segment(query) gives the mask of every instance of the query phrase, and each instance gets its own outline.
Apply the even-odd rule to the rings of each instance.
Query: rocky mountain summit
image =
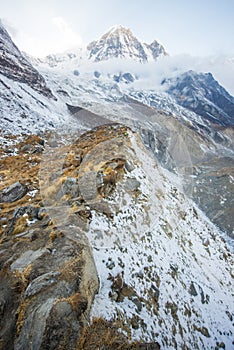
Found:
[[[67,52],[47,55],[45,58],[36,58],[31,56],[26,53],[25,55],[32,64],[37,67],[44,66],[52,68],[60,67],[62,66],[71,64],[79,66],[83,64],[87,64],[89,62],[100,62],[114,59],[129,60],[134,60],[135,62],[144,63],[157,61],[161,57],[168,56],[168,54],[163,46],[156,40],[149,44],[146,43],[138,39],[129,28],[119,25],[111,28],[98,39],[91,42],[85,47],[78,47],[72,50],[68,50]]]
[[[89,54],[89,59],[93,60],[97,62],[114,58],[132,59],[141,63],[145,63],[149,61],[156,60],[160,57],[167,55],[164,47],[155,40],[151,44],[147,44],[140,41],[134,36],[130,29],[128,29],[122,26],[114,26],[98,40],[91,42],[87,47]]]

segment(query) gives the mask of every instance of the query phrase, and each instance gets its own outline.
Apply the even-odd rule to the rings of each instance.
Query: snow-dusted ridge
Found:
[[[135,169],[127,173],[122,183],[118,184],[115,191],[106,202],[113,208],[115,202],[119,208],[112,219],[93,211],[89,230],[87,234],[91,244],[100,280],[100,289],[92,308],[92,316],[122,321],[126,329],[130,328],[133,339],[140,339],[144,341],[158,341],[163,349],[181,349],[185,347],[196,349],[213,349],[220,344],[225,344],[225,349],[232,349],[233,329],[233,259],[225,243],[220,237],[217,229],[193,203],[179,189],[170,173],[158,166],[142,146],[138,138],[132,132],[128,132],[131,142],[129,155],[125,154]],[[126,181],[138,183],[138,197],[131,188],[126,192]]]

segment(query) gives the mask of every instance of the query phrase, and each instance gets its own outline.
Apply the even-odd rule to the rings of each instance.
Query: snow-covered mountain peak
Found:
[[[113,58],[130,59],[143,63],[150,61],[155,60],[159,57],[167,54],[165,50],[162,45],[155,40],[149,45],[140,41],[137,37],[135,37],[131,30],[120,25],[113,27],[109,30],[99,39],[90,43],[87,47],[87,49],[89,52],[89,58],[94,61],[97,62]]]
[[[136,61],[140,63],[146,63],[150,61],[156,61],[159,57],[168,55],[163,46],[155,39],[150,45],[138,39],[133,33],[131,29],[120,25],[116,25],[112,27],[97,40],[95,40],[88,44],[87,47],[78,47],[62,53],[51,54],[42,59],[32,57],[29,55],[25,54],[25,57],[35,66],[43,66],[53,68],[59,66],[69,66],[71,62],[76,67],[82,64],[87,64],[87,61],[96,62],[104,61],[115,58],[119,59]]]
[[[133,35],[132,31],[128,28],[125,27],[120,24],[118,25],[116,25],[112,26],[106,34],[112,35],[111,34],[125,33],[129,35],[130,35],[134,36]]]

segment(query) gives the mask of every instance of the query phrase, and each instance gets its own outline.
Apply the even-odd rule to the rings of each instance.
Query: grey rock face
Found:
[[[29,250],[22,254],[11,266],[11,270],[22,270],[32,263],[37,259],[43,255],[44,253],[49,252],[45,249],[39,249],[35,251],[31,250]]]
[[[167,87],[167,92],[175,98],[178,104],[200,115],[205,119],[212,123],[223,126],[234,126],[234,121],[233,117],[234,109],[234,99],[214,78],[211,73],[197,73],[193,71],[188,71],[173,79],[168,79],[163,82]]]
[[[63,184],[62,189],[63,194],[68,194],[72,196],[74,199],[74,197],[78,197],[80,192],[79,191],[79,187],[77,183],[75,178],[72,178],[68,177]]]
[[[36,349],[41,349],[41,343],[43,335],[46,325],[46,321],[48,317],[52,307],[55,300],[52,297],[45,301],[45,302],[32,312],[26,320],[24,324],[21,332],[15,344],[15,350],[22,350],[26,349],[26,346],[28,350]]]
[[[20,183],[21,182],[17,182],[4,189],[0,192],[0,202],[10,202],[8,203],[14,202],[22,198],[27,192],[27,187]]]
[[[98,289],[98,279],[92,255],[88,248],[80,240],[81,230],[75,226],[78,222],[67,219],[56,232],[51,233],[51,227],[43,227],[43,219],[37,222],[37,227],[30,229],[35,231],[34,239],[28,239],[28,235],[18,236],[5,236],[5,241],[0,247],[0,266],[5,268],[0,269],[0,324],[1,348],[11,350],[42,350],[51,349],[58,350],[61,346],[65,349],[72,350],[76,348],[79,335],[85,321],[89,316],[89,312],[94,296]]]
[[[95,199],[97,195],[96,180],[97,175],[96,172],[91,172],[85,173],[83,177],[79,180],[79,185],[83,198],[88,201],[91,200]]]
[[[41,291],[43,289],[56,283],[57,283],[57,277],[61,274],[58,272],[52,272],[54,271],[47,273],[40,276],[32,281],[28,286],[25,292],[25,297],[33,296],[34,295]]]
[[[0,22],[0,73],[10,79],[23,83],[28,84],[32,88],[38,92],[48,97],[53,97],[51,90],[47,87],[44,79],[38,72],[27,60],[13,42],[11,38],[6,30]]]
[[[129,178],[126,180],[125,187],[126,191],[136,191],[140,186],[141,185],[139,181],[134,178]]]

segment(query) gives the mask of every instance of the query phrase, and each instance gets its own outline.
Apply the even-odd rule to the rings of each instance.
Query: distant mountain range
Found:
[[[221,125],[222,126],[234,126],[234,119],[233,115],[234,107],[234,98],[216,81],[211,73],[197,73],[193,71],[188,71],[175,78],[169,78],[161,83],[167,85],[167,92],[176,99],[177,103],[201,116],[212,123]]]
[[[33,57],[26,54],[30,61],[35,65],[45,64],[51,67],[55,67],[62,63],[69,61],[76,61],[78,64],[86,61],[96,62],[105,61],[116,58],[126,60],[132,60],[140,63],[144,63],[157,61],[161,57],[168,56],[168,54],[163,46],[155,39],[150,45],[141,41],[133,34],[131,30],[120,25],[118,26],[114,26],[98,39],[88,44],[86,48],[78,48],[75,50],[66,52],[59,54],[51,54],[42,59]]]
[[[16,85],[8,88],[9,81],[14,81],[20,84],[20,89],[27,93],[24,87],[28,86],[38,93],[46,97],[55,99],[60,97],[56,96],[56,91],[52,91],[52,87],[49,87],[50,83],[50,75],[47,79],[48,85],[44,77],[48,75],[42,71],[47,67],[56,68],[57,72],[75,75],[76,77],[80,75],[79,69],[88,62],[105,62],[114,59],[119,59],[123,61],[128,61],[132,60],[141,63],[154,62],[156,66],[158,58],[162,58],[168,55],[163,46],[155,40],[150,44],[143,43],[134,36],[130,29],[119,26],[113,27],[98,40],[91,42],[85,51],[78,49],[74,52],[65,53],[60,55],[51,55],[43,59],[32,58],[21,53],[12,40],[4,27],[0,25],[0,74],[9,80],[1,82],[9,95],[9,88],[14,91]],[[173,99],[174,103],[171,110],[172,113],[176,110],[175,104],[193,112],[200,116],[209,129],[209,125],[226,127],[234,125],[233,110],[234,112],[234,99],[214,78],[211,73],[202,73],[189,70],[190,71],[171,76],[166,76],[162,79],[161,84],[167,94]],[[140,95],[134,92],[134,83],[141,80],[141,74],[133,71],[121,71],[112,75],[111,71],[101,76],[101,72],[95,70],[93,78],[98,79],[100,88],[104,81],[104,77],[114,86],[118,87],[121,96],[121,88],[123,91],[123,85],[129,85],[128,93],[137,100]],[[146,103],[158,108],[161,102],[156,105],[154,99],[151,94],[151,100]],[[17,105],[25,103],[23,98],[17,100],[17,93],[15,93]],[[33,66],[34,64],[41,72],[40,74]],[[166,111],[170,110],[170,108],[167,103]],[[144,100],[141,95],[140,102]],[[160,98],[165,100],[165,99],[165,95]],[[141,94],[146,95],[143,90]],[[60,87],[60,91],[64,89]],[[66,101],[72,103],[72,101]]]

